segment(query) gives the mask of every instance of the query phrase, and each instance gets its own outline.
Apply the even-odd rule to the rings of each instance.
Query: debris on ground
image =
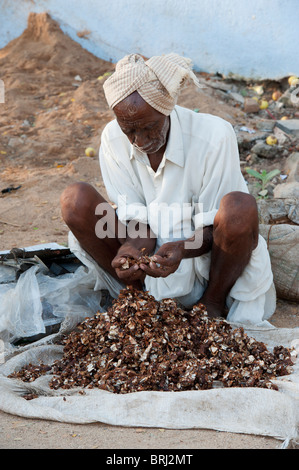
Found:
[[[10,193],[13,191],[17,190],[21,188],[21,185],[20,185],[16,187],[12,186],[10,186],[1,190],[1,194],[5,194]]]
[[[202,390],[212,388],[217,382],[224,387],[261,387],[277,390],[271,379],[291,373],[295,351],[277,345],[271,353],[264,343],[255,340],[247,335],[242,327],[234,329],[223,319],[210,319],[203,304],[196,305],[191,311],[185,311],[172,299],[157,300],[146,292],[128,288],[122,290],[118,298],[107,311],[85,320],[63,340],[64,352],[62,359],[55,362],[51,367],[52,377],[49,384],[52,389],[67,389],[75,387],[99,388],[116,393],[128,393],[147,390],[160,391]],[[13,373],[10,377],[20,378],[25,381],[34,381],[38,376],[49,372],[50,365],[37,366],[30,364],[17,372]]]

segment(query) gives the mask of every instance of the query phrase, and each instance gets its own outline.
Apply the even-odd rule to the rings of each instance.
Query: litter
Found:
[[[2,190],[1,191],[2,194],[9,193],[13,191],[17,190],[21,188],[21,185],[20,185],[16,187],[11,186],[6,188]]]
[[[241,126],[243,127],[240,127],[240,131],[247,132],[247,133],[252,134],[256,133],[256,131],[245,126]]]
[[[22,249],[18,248],[0,252],[0,294],[1,298],[0,313],[0,338],[7,344],[15,345],[33,342],[43,337],[58,331],[62,322],[70,311],[72,311],[75,321],[93,315],[98,311],[102,296],[101,291],[96,292],[92,289],[94,285],[93,277],[76,257],[72,254],[68,248],[53,243],[33,246]]]

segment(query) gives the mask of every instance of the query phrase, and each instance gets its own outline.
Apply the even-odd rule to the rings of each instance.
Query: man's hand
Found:
[[[129,285],[138,281],[144,282],[143,281],[146,275],[143,271],[136,263],[126,269],[122,266],[126,265],[128,258],[132,258],[137,261],[141,254],[142,250],[133,246],[129,243],[124,243],[120,248],[116,256],[112,261],[112,266],[115,270],[118,277],[122,282]]]
[[[175,272],[178,268],[182,259],[187,258],[192,258],[200,256],[210,251],[213,243],[213,226],[204,227],[202,234],[202,242],[201,246],[195,249],[187,248],[185,242],[193,242],[196,234],[189,239],[166,243],[162,245],[152,258],[151,264],[147,265],[140,264],[140,268],[148,275],[154,277],[166,277]]]
[[[149,265],[141,264],[140,267],[147,275],[154,277],[166,277],[171,274],[175,272],[179,267],[180,263],[184,256],[184,241],[178,241],[176,242],[170,242],[163,244],[151,259],[152,260]]]
[[[141,288],[146,275],[137,263],[126,267],[128,259],[133,259],[137,261],[142,255],[146,255],[151,253],[154,251],[156,243],[156,238],[151,230],[149,226],[143,226],[143,224],[139,223],[138,228],[140,229],[140,233],[146,233],[145,237],[132,238],[128,237],[123,242],[116,255],[110,264],[114,269],[119,279],[125,284]]]
[[[201,246],[195,249],[186,249],[185,244],[186,241],[191,242],[194,240],[194,236],[187,240],[181,240],[173,242],[169,242],[162,245],[152,257],[150,263],[141,263],[139,257],[145,254],[150,253],[154,250],[155,240],[152,236],[147,239],[142,239],[128,240],[122,245],[112,263],[113,266],[118,276],[123,282],[128,284],[137,281],[143,282],[146,274],[152,277],[166,277],[175,272],[184,258],[189,258],[201,256],[211,250],[213,239],[213,226],[208,226],[203,229],[203,242]],[[126,269],[122,269],[123,264],[127,262],[127,258],[132,258],[136,260],[136,264],[131,266]]]

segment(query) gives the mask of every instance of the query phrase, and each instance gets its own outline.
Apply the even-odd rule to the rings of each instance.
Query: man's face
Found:
[[[117,121],[121,129],[128,138],[131,144],[143,152],[149,154],[153,154],[159,151],[167,142],[170,125],[170,121],[169,117],[162,114],[145,102],[137,92],[135,92],[115,106],[113,110],[116,116]]]

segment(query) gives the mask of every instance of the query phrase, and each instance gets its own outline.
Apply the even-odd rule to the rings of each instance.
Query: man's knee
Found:
[[[226,236],[226,238],[232,241],[248,236],[252,237],[254,249],[257,245],[258,241],[258,227],[259,223],[258,218],[258,213],[256,201],[252,195],[237,191],[229,193],[222,198],[219,209],[216,215],[213,227]]]
[[[68,186],[63,192],[60,197],[60,201],[62,216],[64,220],[68,226],[77,225],[79,221],[86,219],[97,203],[105,200],[90,184],[82,182],[77,182]]]

